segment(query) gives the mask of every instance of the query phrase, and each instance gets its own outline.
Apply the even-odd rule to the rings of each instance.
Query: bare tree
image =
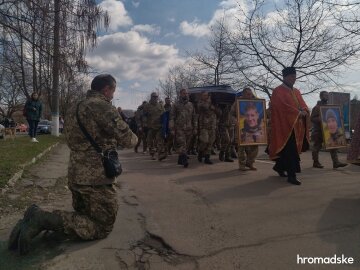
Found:
[[[211,36],[206,47],[200,52],[190,53],[190,57],[194,60],[193,63],[194,67],[197,71],[196,74],[199,80],[208,85],[217,85],[229,83],[232,83],[232,81],[234,70],[233,65],[235,64],[231,60],[231,55],[228,38],[229,36],[229,31],[224,18],[216,22],[214,26],[211,27]]]
[[[340,14],[338,10],[333,8],[333,4],[322,0],[286,0],[281,7],[275,7],[275,12],[265,13],[265,1],[259,0],[253,0],[250,12],[239,14],[239,28],[230,36],[232,47],[233,59],[239,73],[248,81],[270,97],[274,86],[282,80],[281,71],[285,66],[293,66],[297,68],[299,83],[306,87],[305,94],[313,92],[328,85],[336,83],[334,79],[339,73],[339,68],[351,63],[358,55],[360,51],[360,36],[345,30],[335,18]]]

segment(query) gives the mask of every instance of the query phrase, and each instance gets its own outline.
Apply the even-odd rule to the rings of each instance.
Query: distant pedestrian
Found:
[[[360,114],[358,114],[357,120],[355,128],[355,132],[353,133],[351,142],[347,157],[347,161],[355,165],[359,165],[360,167]]]
[[[64,120],[62,116],[60,116],[59,119],[59,131],[62,135],[63,132],[64,126]]]
[[[35,92],[31,94],[31,98],[26,102],[24,110],[25,114],[29,127],[29,135],[31,138],[31,142],[33,142],[37,143],[39,141],[36,139],[37,131],[37,127],[41,117],[42,113],[42,104],[40,100],[39,99],[39,95]]]

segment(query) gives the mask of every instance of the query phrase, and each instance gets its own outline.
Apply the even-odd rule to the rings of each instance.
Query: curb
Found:
[[[58,142],[44,150],[43,152],[39,154],[30,161],[21,165],[20,166],[21,169],[17,172],[9,179],[7,184],[9,187],[13,187],[16,183],[22,176],[25,168],[33,164],[37,161],[47,153],[59,144],[61,142]],[[5,191],[6,193],[6,189],[5,187],[2,192],[3,194],[5,188]]]

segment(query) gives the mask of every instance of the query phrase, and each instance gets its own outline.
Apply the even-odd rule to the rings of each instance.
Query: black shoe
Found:
[[[296,185],[301,185],[301,182],[295,177],[297,176],[289,176],[287,180],[289,183]]]
[[[313,167],[316,168],[324,168],[324,167],[320,162],[316,161],[313,162]]]
[[[334,169],[347,166],[349,164],[345,163],[337,162],[338,163],[334,163],[333,166]]]
[[[210,155],[205,155],[205,159],[204,162],[205,164],[209,164],[210,165],[214,163],[210,160]]]
[[[187,168],[189,164],[188,161],[188,156],[184,154],[183,157],[183,164],[184,168]]]
[[[198,152],[198,154],[197,158],[199,162],[202,162],[202,159],[203,157],[201,152]]]
[[[286,171],[280,171],[274,168],[272,169],[277,172],[280,177],[287,177],[286,173],[284,172]]]
[[[225,152],[224,151],[220,151],[219,154],[219,159],[220,161],[224,161],[225,159]]]

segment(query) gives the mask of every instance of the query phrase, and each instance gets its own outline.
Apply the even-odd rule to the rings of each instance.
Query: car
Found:
[[[38,123],[37,132],[39,134],[50,134],[51,132],[51,121],[47,120],[42,120]]]

